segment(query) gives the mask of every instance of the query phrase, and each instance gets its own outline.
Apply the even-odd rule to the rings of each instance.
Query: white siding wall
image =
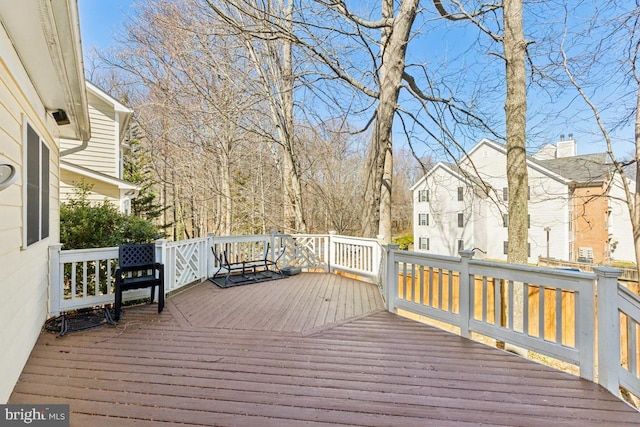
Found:
[[[429,248],[427,252],[446,255],[458,255],[458,240],[464,240],[464,248],[472,248],[474,244],[473,234],[474,224],[473,204],[475,196],[471,187],[464,181],[453,175],[441,166],[435,169],[419,187],[414,190],[414,198],[416,202],[414,206],[414,248],[419,251],[419,237],[429,237]],[[418,203],[418,191],[428,189],[430,196],[429,202]],[[418,217],[420,213],[429,213],[429,226],[418,225]],[[464,194],[463,201],[458,201],[458,187],[464,187]],[[464,222],[462,227],[458,226],[458,213],[463,213]]]
[[[61,204],[66,202],[70,199],[68,198],[76,196],[74,190],[78,183],[85,181],[84,182],[92,186],[92,190],[88,196],[89,200],[94,203],[101,203],[106,199],[118,207],[120,203],[120,191],[117,186],[71,172],[67,170],[61,170],[60,195]]]
[[[531,264],[537,262],[538,256],[546,256],[546,236],[545,227],[550,227],[550,256],[562,259],[568,259],[569,245],[569,219],[568,186],[531,165],[528,169],[529,185],[531,190],[529,204],[530,225],[529,232],[529,242],[531,246],[531,255],[528,260]],[[507,235],[507,229],[503,225],[502,213],[507,213],[508,203],[503,200],[503,188],[507,188],[506,167],[506,155],[489,143],[482,143],[461,163],[472,172],[471,164],[485,182],[489,184],[495,191],[491,200],[487,200],[485,204],[485,226],[483,231],[487,235],[477,238],[478,242],[486,240],[486,248],[478,246],[487,252],[486,258],[506,260],[503,242],[508,240]]]
[[[616,174],[612,185],[610,191],[609,205],[611,209],[609,233],[614,241],[618,242],[615,251],[611,254],[614,260],[636,262],[632,228],[627,205],[625,201],[625,194],[620,176]],[[633,182],[630,183],[632,193],[635,186]]]
[[[91,138],[86,149],[69,155],[64,157],[65,161],[109,175],[116,178],[120,178],[119,173],[119,150],[118,131],[114,107],[105,102],[90,91],[87,91],[91,129]],[[68,149],[78,145],[79,141],[67,141],[63,140],[61,143],[62,150]]]
[[[47,115],[2,26],[0,26],[0,134],[0,155],[19,166],[20,180],[0,193],[0,301],[0,389],[0,403],[6,402],[36,341],[47,314],[48,270],[48,243],[59,241],[59,213],[58,190],[59,151],[52,135],[55,125]],[[23,121],[24,117],[50,148],[50,237],[23,249],[23,175]]]

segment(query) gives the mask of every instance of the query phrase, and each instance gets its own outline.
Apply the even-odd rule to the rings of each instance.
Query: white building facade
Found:
[[[453,256],[461,249],[475,249],[477,258],[506,260],[508,247],[508,198],[506,168],[506,147],[484,138],[455,164],[439,163],[412,187],[414,205],[414,250]],[[572,214],[571,193],[575,181],[560,174],[554,169],[545,167],[542,161],[529,156],[527,161],[529,180],[529,251],[528,262],[535,264],[540,256],[567,260],[572,257]],[[629,217],[615,204],[611,227],[617,227],[618,243],[625,249],[616,251],[616,259],[634,260],[633,252],[626,254],[630,234],[625,231],[630,227]],[[561,141],[556,154],[551,144],[542,150],[545,159],[558,154],[562,157],[575,158],[575,141]],[[611,204],[620,203],[612,200]]]

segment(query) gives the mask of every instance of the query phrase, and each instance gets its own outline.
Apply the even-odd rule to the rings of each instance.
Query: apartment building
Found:
[[[528,262],[535,263],[539,257],[551,257],[566,260],[579,260],[597,263],[615,260],[635,261],[630,221],[625,204],[619,198],[622,188],[622,181],[614,171],[605,153],[577,156],[576,142],[571,137],[554,145],[549,144],[534,155],[527,158],[529,180],[528,221],[529,227]],[[461,248],[476,249],[476,257],[500,260],[506,260],[508,248],[508,196],[506,170],[506,146],[487,139],[483,139],[455,164],[442,162],[438,163],[412,187],[414,202],[414,250],[455,256]]]

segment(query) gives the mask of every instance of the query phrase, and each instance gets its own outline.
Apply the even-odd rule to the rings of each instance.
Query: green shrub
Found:
[[[393,239],[393,243],[395,243],[399,245],[399,249],[402,250],[409,250],[409,248],[413,245],[414,241],[413,239],[413,235],[407,235],[399,237]]]
[[[99,203],[92,203],[87,199],[92,186],[85,183],[79,183],[75,190],[75,194],[68,202],[61,204],[60,213],[60,240],[65,249],[79,249],[117,246],[124,243],[147,243],[164,236],[154,224],[142,218],[124,215],[111,203],[106,200]]]

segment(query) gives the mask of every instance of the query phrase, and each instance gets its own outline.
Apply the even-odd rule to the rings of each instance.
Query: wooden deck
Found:
[[[221,290],[208,281],[169,299],[164,313],[157,315],[154,305],[127,309],[118,327],[102,327],[57,338],[43,332],[8,403],[70,403],[72,426],[279,426],[321,425],[450,426],[502,425],[507,426],[569,426],[640,425],[640,414],[599,386],[508,353],[384,312],[376,286],[333,275],[323,274],[304,274],[282,280]]]

